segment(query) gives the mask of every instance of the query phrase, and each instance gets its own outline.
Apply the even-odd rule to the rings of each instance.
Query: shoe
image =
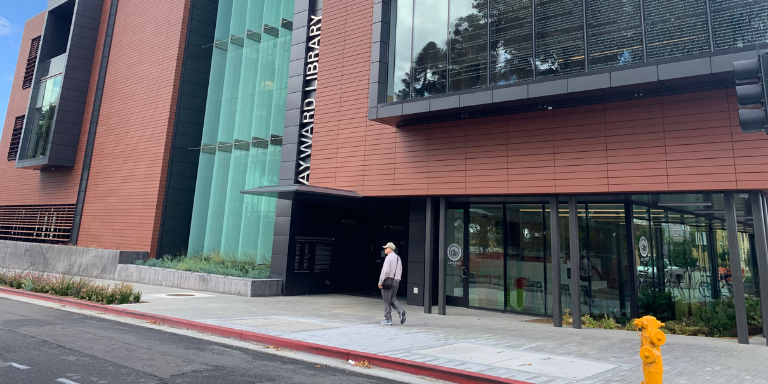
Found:
[[[386,325],[390,326],[392,325],[392,321],[390,320],[382,320],[381,323],[382,325]]]
[[[404,324],[406,320],[406,313],[404,309],[400,311],[400,324]]]

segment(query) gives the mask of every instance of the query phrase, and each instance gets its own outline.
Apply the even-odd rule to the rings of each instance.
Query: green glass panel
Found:
[[[190,232],[190,238],[188,250],[188,254],[196,254],[204,252],[209,209],[215,162],[215,153],[207,153],[201,150],[198,171]],[[212,51],[212,60],[204,122],[202,145],[212,145],[217,143],[219,125],[224,87],[225,72],[227,59],[227,50],[217,48],[209,46]],[[221,0],[219,4],[215,34],[215,40],[226,40],[229,35],[233,0]]]
[[[259,145],[220,146],[225,143],[250,142],[256,138],[269,140],[274,134],[282,138],[287,90],[287,74],[290,55],[291,31],[293,1],[251,0],[230,0],[219,5],[216,39],[230,43],[214,49],[203,137],[203,144],[220,144],[215,153],[201,153],[189,250],[193,252],[220,253],[224,256],[266,263],[270,262],[276,199],[240,194],[244,190],[278,183],[281,146],[274,143]]]

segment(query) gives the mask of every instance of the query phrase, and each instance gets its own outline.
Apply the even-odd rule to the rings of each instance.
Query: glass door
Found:
[[[467,261],[465,245],[466,245],[467,229],[465,223],[465,215],[467,211],[464,207],[455,207],[449,206],[446,212],[445,235],[446,239],[445,243],[446,299],[447,304],[453,306],[468,306],[467,283]]]
[[[506,287],[507,293],[506,310],[542,315],[552,312],[546,308],[551,299],[547,297],[547,264],[552,262],[545,260],[546,240],[543,205],[539,204],[533,205],[510,204],[506,206]]]
[[[503,227],[504,219],[504,209],[502,204],[496,205],[471,205],[469,210],[468,263],[468,298],[470,307],[476,307],[501,310],[505,310],[504,245]]]

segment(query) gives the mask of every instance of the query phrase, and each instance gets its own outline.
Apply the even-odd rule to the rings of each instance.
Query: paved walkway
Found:
[[[638,354],[639,344],[637,333],[614,330],[555,328],[550,325],[525,322],[533,317],[470,309],[449,307],[446,316],[423,314],[423,307],[405,306],[408,315],[406,324],[388,327],[377,324],[383,316],[382,301],[374,296],[324,295],[285,297],[251,298],[135,284],[144,294],[144,304],[130,305],[130,309],[154,314],[174,317],[325,345],[394,357],[534,383],[549,384],[588,383],[639,383],[642,379],[641,362]],[[665,383],[768,383],[768,349],[763,338],[752,338],[752,345],[740,345],[734,340],[670,335],[662,349],[665,366]]]

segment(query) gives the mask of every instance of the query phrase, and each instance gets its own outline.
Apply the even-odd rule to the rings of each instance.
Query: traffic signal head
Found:
[[[768,127],[768,118],[766,111],[768,90],[766,87],[766,79],[768,79],[768,53],[763,53],[758,55],[757,59],[741,61],[733,63],[735,79],[737,84],[736,90],[739,107],[744,109],[739,109],[739,120],[741,128],[743,132],[756,132],[765,131]]]

